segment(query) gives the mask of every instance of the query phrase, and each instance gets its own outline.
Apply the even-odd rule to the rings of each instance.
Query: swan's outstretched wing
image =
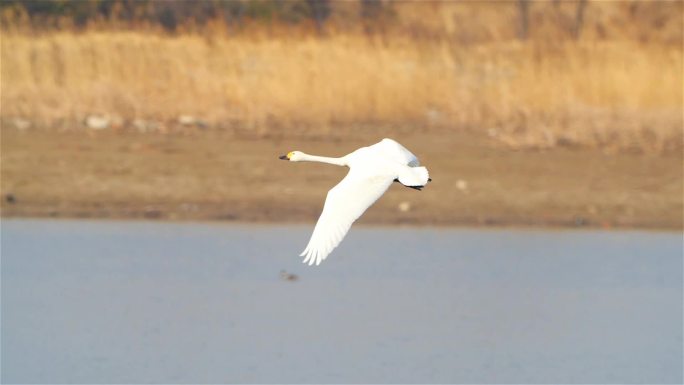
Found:
[[[397,142],[388,138],[386,138],[381,141],[368,147],[372,151],[376,152],[383,157],[402,164],[412,167],[416,167],[420,166],[418,158],[407,149]]]
[[[345,178],[328,192],[322,213],[318,220],[306,249],[302,252],[301,256],[305,256],[304,263],[319,265],[342,240],[349,230],[353,222],[357,219],[386,191],[393,181],[393,176],[386,176],[370,175],[362,170],[351,169]]]

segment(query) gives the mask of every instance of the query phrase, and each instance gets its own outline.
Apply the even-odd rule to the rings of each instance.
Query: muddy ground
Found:
[[[345,175],[346,169],[324,164],[292,163],[278,160],[278,156],[292,150],[324,155],[341,156],[361,146],[374,143],[386,136],[381,132],[358,132],[347,135],[280,137],[239,134],[215,130],[196,130],[163,134],[126,131],[41,130],[2,128],[2,217],[144,218],[148,219],[313,222],[320,212],[327,191]],[[404,132],[393,137],[413,151],[429,169],[433,182],[420,192],[395,184],[359,221],[371,224],[577,226],[682,229],[682,154],[650,155],[634,153],[606,154],[599,150],[575,148],[517,151],[501,147],[488,138],[466,132],[429,134]]]

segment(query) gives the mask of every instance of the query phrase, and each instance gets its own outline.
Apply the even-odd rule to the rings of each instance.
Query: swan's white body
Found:
[[[396,180],[407,186],[419,189],[426,185],[430,179],[426,167],[421,167],[416,156],[394,140],[385,139],[373,145],[361,148],[341,158],[332,158],[309,155],[298,151],[291,152],[280,158],[292,161],[310,161],[327,163],[349,167],[350,170],[346,177],[328,192],[322,213],[315,227],[309,243],[301,255],[305,257],[304,263],[319,265],[344,238],[354,221],[360,217],[390,186]]]

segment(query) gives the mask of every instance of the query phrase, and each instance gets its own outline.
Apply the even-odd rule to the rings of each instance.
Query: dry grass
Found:
[[[28,119],[40,127],[72,126],[92,114],[109,115],[124,126],[136,119],[154,120],[168,126],[182,115],[193,115],[216,127],[246,127],[262,134],[296,129],[312,132],[359,123],[414,124],[430,129],[478,129],[513,147],[547,147],[563,143],[658,152],[682,148],[682,48],[671,44],[645,44],[627,40],[550,43],[507,41],[460,45],[450,40],[405,38],[375,39],[358,34],[333,34],[324,38],[269,38],[210,36],[184,34],[174,37],[144,32],[59,32],[41,35],[4,31],[1,54],[2,116],[4,123],[16,118]]]

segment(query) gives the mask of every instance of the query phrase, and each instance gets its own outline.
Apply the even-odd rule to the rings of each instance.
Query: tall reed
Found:
[[[448,39],[374,38],[361,34],[345,33],[298,38],[181,34],[172,36],[156,33],[116,31],[56,32],[42,35],[4,31],[0,51],[3,122],[16,118],[28,119],[38,126],[71,125],[94,113],[117,117],[126,124],[138,119],[172,123],[182,115],[192,115],[212,126],[238,126],[263,132],[280,132],[297,129],[315,133],[320,127],[342,130],[357,123],[410,124],[422,129],[478,129],[514,147],[540,147],[568,144],[661,151],[681,147],[682,111],[682,47],[675,45],[642,43],[631,41],[565,41],[561,43],[506,41],[463,45]]]

